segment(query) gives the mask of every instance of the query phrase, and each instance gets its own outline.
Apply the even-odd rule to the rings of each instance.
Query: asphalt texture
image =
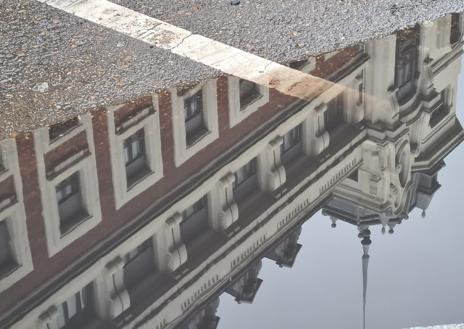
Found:
[[[105,105],[115,104],[132,100],[170,86],[203,80],[221,74],[213,69],[116,33],[32,0],[0,0],[0,138],[9,137],[15,134],[62,121]],[[464,0],[327,0],[321,1],[285,0],[209,0],[158,0],[114,0],[119,4],[156,18],[275,61],[283,63],[339,48],[372,38],[388,34],[400,28],[420,22],[434,19],[446,13],[464,11]]]

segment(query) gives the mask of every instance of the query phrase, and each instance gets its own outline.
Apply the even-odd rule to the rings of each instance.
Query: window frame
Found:
[[[258,158],[254,157],[235,171],[232,173],[235,177],[232,187],[233,198],[238,202],[243,201],[247,196],[251,194],[253,190],[248,186],[252,179],[256,178],[256,191],[260,191],[261,189],[259,181],[259,169]],[[247,167],[251,167],[251,175],[247,175],[245,180],[239,180],[238,174],[240,170],[241,170]]]
[[[163,159],[161,145],[161,138],[158,97],[153,95],[151,105],[140,110],[131,120],[134,122],[127,122],[128,126],[118,132],[115,121],[115,114],[124,104],[107,108],[108,139],[109,138],[113,188],[114,188],[115,206],[117,211],[131,200],[152,186],[164,177],[163,166]],[[130,137],[142,129],[144,133],[145,152],[147,171],[143,173],[131,184],[127,176],[127,169],[124,154],[124,142]]]
[[[0,141],[0,152],[3,152],[4,167],[4,171],[0,172],[0,184],[6,179],[13,176],[16,196],[16,200],[12,203],[0,208],[0,221],[5,223],[8,230],[10,250],[17,265],[9,271],[0,276],[0,293],[4,291],[23,278],[33,270],[33,265],[29,238],[27,228],[26,217],[23,200],[22,183],[17,156],[17,149],[15,140],[8,140]]]
[[[282,135],[283,141],[281,145],[281,156],[282,156],[290,151],[295,147],[297,147],[299,143],[300,144],[302,149],[303,139],[303,124],[300,123],[300,124],[294,127],[290,130],[283,136]],[[292,143],[289,147],[286,146],[286,141],[290,138]],[[294,135],[296,135],[297,139],[294,138]],[[293,133],[295,132],[299,132],[297,134]],[[295,142],[296,139],[296,144]]]
[[[189,206],[182,211],[182,218],[179,224],[180,235],[181,241],[187,245],[189,245],[193,243],[199,239],[205,234],[212,229],[209,208],[209,204],[208,195],[206,194],[194,202]],[[206,218],[206,230],[201,232],[200,234],[192,234],[189,230],[189,233],[185,232],[185,227],[188,227],[193,224],[192,219],[198,224],[198,217],[196,217],[200,212],[204,212],[206,217],[201,217],[200,221],[204,224]],[[193,210],[189,215],[187,212],[188,210],[193,208]],[[198,205],[201,205],[201,207],[197,208]],[[187,239],[190,235],[191,239]]]
[[[95,148],[93,134],[93,129],[91,115],[86,114],[80,117],[81,126],[75,128],[68,134],[61,137],[50,145],[49,140],[49,136],[47,128],[40,129],[34,132],[34,142],[37,161],[40,194],[43,210],[43,214],[48,252],[50,257],[56,254],[73,242],[81,237],[100,223],[102,219],[100,203],[99,186],[95,156]],[[62,233],[60,227],[60,220],[56,190],[56,185],[77,171],[80,171],[81,193],[84,207],[87,210],[88,216],[77,222],[67,231]],[[73,163],[62,168],[54,176],[47,176],[44,157],[46,153],[51,151],[61,144],[82,132],[85,132],[89,152],[81,155]],[[62,163],[66,163],[66,158]]]
[[[191,147],[193,145],[207,133],[208,129],[205,124],[205,120],[204,109],[205,111],[203,96],[203,90],[201,89],[195,90],[197,91],[191,95],[189,92],[185,93],[189,96],[184,97],[184,115],[186,134],[186,141],[187,147]],[[187,110],[186,102],[195,97],[196,99],[197,97],[201,99],[200,110],[196,109],[193,115],[191,109]],[[201,122],[196,128],[189,127],[194,120]],[[190,101],[189,104],[195,104]],[[196,95],[201,94],[198,96]]]
[[[126,167],[144,156],[146,158],[145,134],[145,133],[143,128],[134,133],[124,140],[123,144],[124,154],[125,165]],[[138,147],[139,148],[137,153],[134,152],[134,145],[137,145],[136,142],[140,143]],[[129,153],[125,151],[129,149],[130,157],[128,156],[126,159],[126,154]],[[131,146],[127,149],[126,146]],[[142,135],[144,136],[139,136],[139,134]]]
[[[60,223],[60,231],[62,235],[64,235],[71,231],[77,226],[90,217],[86,208],[86,207],[84,198],[82,194],[82,180],[80,176],[80,172],[76,171],[55,186],[55,190],[57,195],[57,199],[58,211]],[[61,204],[65,202],[71,198],[77,196],[75,195],[79,194],[80,204],[82,212],[80,216],[74,216],[74,218],[62,218],[60,214],[60,210]],[[71,193],[65,196],[64,200],[60,200],[58,194],[58,186],[62,184],[69,179],[72,179],[71,186]],[[78,186],[77,190],[75,185]],[[69,207],[68,205],[64,207]]]
[[[56,328],[66,329],[69,328],[76,328],[78,324],[80,327],[87,322],[92,322],[92,319],[82,319],[79,317],[75,317],[80,314],[85,317],[85,316],[93,313],[94,317],[97,317],[95,306],[96,301],[95,300],[94,285],[93,281],[71,294],[63,300],[57,305],[56,312]],[[76,311],[72,317],[69,317],[69,303],[67,302],[73,299],[75,303]],[[60,312],[63,317],[64,326],[61,326],[60,319]],[[82,306],[83,301],[85,305]]]
[[[263,106],[269,102],[269,89],[266,87],[261,85],[257,85],[257,87],[261,96],[243,108],[241,107],[240,90],[240,80],[242,79],[232,76],[228,76],[228,92],[229,100],[228,98],[229,112],[229,127],[233,127],[242,121]]]
[[[19,266],[15,256],[16,256],[13,249],[11,245],[11,241],[12,239],[9,227],[8,228],[8,223],[10,220],[8,217],[0,221],[0,246],[7,246],[4,248],[0,248],[0,253],[6,251],[5,263],[0,262],[0,278],[7,275],[15,270]],[[2,242],[1,239],[2,237],[6,237],[6,241]],[[2,235],[1,233],[3,229],[4,233]]]
[[[46,186],[42,194],[42,202],[44,206],[44,219],[46,226],[48,248],[50,256],[55,254],[79,238],[101,222],[101,213],[98,186],[94,186],[97,179],[96,174],[96,167],[89,158],[80,161],[75,165],[65,170],[52,179],[47,179]],[[83,208],[87,211],[87,216],[81,217],[77,220],[64,232],[61,231],[61,219],[59,213],[59,209],[58,200],[56,192],[56,186],[65,179],[76,173],[79,172],[80,178],[80,191]]]
[[[396,92],[398,101],[400,105],[405,104],[413,98],[418,91],[417,80],[420,73],[419,63],[420,51],[420,29],[415,27],[396,32],[395,64],[394,65],[394,84],[397,90]]]
[[[219,137],[217,87],[217,79],[212,79],[204,83],[198,85],[179,95],[178,91],[175,87],[170,89],[172,109],[172,123],[174,142],[174,157],[176,167],[178,167],[196,154]],[[205,132],[190,144],[187,141],[186,123],[185,119],[184,100],[196,94],[202,89],[203,109],[203,115]]]
[[[450,36],[449,41],[452,47],[460,42],[462,38],[463,34],[463,24],[462,22],[463,18],[462,13],[451,13],[450,22]]]
[[[77,116],[75,117],[70,119],[64,122],[51,125],[48,128],[48,134],[49,144],[51,144],[63,138],[72,132],[72,131],[81,126],[80,118]],[[51,129],[58,127],[59,126],[61,126],[65,128],[61,131],[62,133],[52,137],[51,133],[52,133]]]

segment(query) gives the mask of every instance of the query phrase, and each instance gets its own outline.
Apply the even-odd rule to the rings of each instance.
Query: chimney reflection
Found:
[[[281,267],[292,268],[301,246],[298,242],[302,224],[321,208],[334,228],[339,220],[355,225],[363,248],[364,300],[367,301],[367,274],[372,231],[376,228],[392,234],[415,207],[425,212],[439,186],[437,176],[445,157],[464,140],[464,132],[456,117],[456,97],[462,47],[463,20],[461,15],[450,14],[435,21],[342,50],[290,63],[289,67],[334,83],[310,101],[295,98],[235,77],[221,77],[191,86],[171,88],[124,104],[109,106],[62,123],[0,142],[0,327],[33,329],[112,328],[217,328],[219,321],[217,310],[221,294],[227,292],[239,303],[253,303],[266,284],[259,277],[262,258],[266,257]]]

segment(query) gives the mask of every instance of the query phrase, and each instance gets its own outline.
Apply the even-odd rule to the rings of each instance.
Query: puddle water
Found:
[[[461,70],[464,23],[461,14],[450,14],[440,19],[338,51],[293,62],[266,75],[250,76],[250,80],[226,75],[186,87],[174,87],[123,104],[109,106],[45,128],[40,128],[0,142],[0,327],[33,329],[89,328],[186,328],[190,329],[233,328],[399,328],[464,323],[464,265],[460,251],[464,249],[460,188],[464,182],[461,168],[464,158],[462,121],[464,98]]]

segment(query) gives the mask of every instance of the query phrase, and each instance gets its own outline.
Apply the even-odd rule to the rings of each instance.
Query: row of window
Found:
[[[55,189],[59,220],[59,230],[61,235],[68,233],[85,220],[92,216],[85,201],[83,189],[84,181],[81,171],[77,170],[56,184]],[[153,167],[150,163],[150,149],[147,144],[151,141],[149,132],[152,127],[142,126],[122,139],[122,157],[124,165],[125,192],[129,191],[146,177],[153,173]],[[200,138],[206,130],[204,108],[205,102],[204,97],[205,93],[202,87],[195,87],[178,93],[177,96],[185,97],[183,101],[183,106],[187,145],[193,145],[196,139]],[[254,159],[235,172],[234,191],[234,196],[238,201],[244,198],[255,189],[258,184],[257,171],[257,160]],[[323,116],[324,130],[330,133],[338,127],[344,120],[344,95],[340,94],[329,102]],[[284,164],[289,162],[302,151],[302,128],[301,124],[283,136],[283,141],[281,145],[281,156]],[[245,110],[247,106],[263,97],[260,87],[255,84],[245,80],[238,79],[240,99],[240,111]],[[416,38],[406,37],[402,38],[399,33],[399,40],[409,40],[396,43],[400,53],[396,68],[401,68],[399,72],[404,72],[404,65],[415,65],[413,60],[408,55],[407,49],[416,49],[408,42],[415,42]],[[80,121],[76,119],[65,123],[51,126],[48,131],[50,143],[54,143],[61,136],[70,132],[80,125]],[[201,230],[208,225],[208,220],[198,220],[186,225],[184,232]],[[436,124],[437,118],[443,111],[437,109],[431,119],[431,124]],[[397,73],[397,79],[404,81],[411,79],[410,75],[401,80],[402,75]],[[185,233],[186,240],[191,240],[188,236],[195,236],[195,233]],[[120,172],[114,171],[113,175],[120,176]],[[402,61],[401,57],[408,57],[408,60]],[[204,210],[206,201],[201,201]],[[7,263],[4,255],[2,263]],[[158,173],[158,177],[162,177],[162,173]]]
[[[398,33],[396,44],[397,59],[395,66],[395,83],[398,88],[398,98],[402,100],[407,99],[414,89],[416,80],[419,36],[418,29],[410,29]],[[182,101],[185,130],[185,142],[187,148],[191,147],[200,139],[211,130],[206,114],[207,98],[213,96],[202,86],[196,86],[192,88],[177,91],[177,95]],[[146,129],[142,127],[123,140],[123,155],[126,183],[124,187],[128,190],[154,171],[150,163],[150,151],[147,145],[147,134]],[[85,219],[88,215],[85,209],[81,191],[82,180],[79,172],[75,172],[56,186],[56,190],[60,221],[60,229],[63,234],[72,229],[73,225]],[[231,79],[229,85],[237,84],[239,108],[242,113],[252,105],[264,97],[262,88],[254,83],[243,79]],[[324,127],[326,131],[330,132],[338,127],[343,118],[344,101],[342,93],[328,104],[328,108],[324,113]],[[283,162],[289,161],[297,149],[301,147],[301,126],[285,136],[281,145]],[[76,118],[62,124],[52,125],[49,129],[49,136],[51,143],[75,128],[80,121]],[[242,184],[242,176],[256,170],[256,160],[236,174],[235,186],[240,186],[239,190],[247,190],[246,184]],[[451,15],[451,43],[460,36],[460,15],[455,14]],[[435,125],[440,113],[447,109],[435,111],[431,120],[431,125]],[[0,171],[2,167],[1,154],[0,155]],[[117,171],[116,175],[121,175]]]
[[[182,101],[185,130],[185,143],[187,148],[191,147],[210,131],[211,127],[208,123],[206,112],[207,102],[206,98],[211,96],[201,85],[185,90],[177,91],[177,95]],[[150,150],[147,146],[147,134],[146,129],[142,127],[125,138],[122,144],[125,175],[125,193],[154,171],[150,163]],[[411,93],[415,82],[415,73],[417,69],[417,49],[418,34],[416,28],[398,33],[397,40],[397,58],[395,74],[395,84],[399,87],[398,95],[400,99]],[[79,222],[87,216],[83,203],[80,186],[81,181],[78,171],[70,177],[61,182],[56,188],[61,223],[60,227],[62,233],[72,228],[75,221]],[[231,80],[230,84],[238,83],[239,111],[246,111],[248,107],[264,97],[262,89],[257,85],[249,81],[241,79]],[[324,113],[324,127],[326,131],[330,132],[338,127],[343,120],[343,113],[344,103],[342,93],[328,104],[328,108]],[[282,147],[282,157],[284,162],[291,160],[292,156],[301,146],[301,126],[284,137]],[[55,125],[49,128],[50,141],[54,141],[60,136],[76,127],[78,121],[72,120],[61,125]],[[243,173],[251,172],[256,165],[256,161],[247,168],[243,168]],[[241,172],[237,174],[235,185],[241,185]],[[453,16],[453,26],[456,30],[458,16]],[[246,183],[238,189],[247,190]],[[116,176],[122,174],[116,172]],[[163,176],[160,172],[158,177]]]
[[[125,192],[132,190],[153,171],[152,158],[150,143],[154,140],[151,127],[142,122],[134,125],[134,129],[127,130],[128,134],[123,134],[119,144],[115,144],[119,149],[119,159],[124,169],[124,174],[113,170],[116,175],[123,176],[126,181]],[[78,225],[95,214],[91,211],[85,197],[87,189],[91,189],[96,185],[88,185],[85,169],[72,170],[71,175],[52,183],[58,209],[60,234],[65,235],[73,230]],[[175,95],[182,98],[183,122],[185,126],[185,142],[188,147],[193,147],[209,128],[207,120],[205,95],[209,93],[207,89],[198,86]],[[125,256],[124,279],[126,287],[136,286],[147,275],[156,272],[154,240],[150,238]],[[203,197],[183,211],[180,225],[181,241],[189,246],[199,237],[210,229],[209,201],[207,195]],[[258,180],[258,159],[254,158],[234,172],[233,197],[240,205],[240,201],[248,199],[252,194],[260,191]],[[61,328],[71,323],[80,323],[77,314],[86,314],[87,310],[93,309],[90,297],[94,292],[91,284],[64,302],[60,307],[59,323]],[[303,127],[301,123],[283,135],[279,150],[283,164],[291,163],[303,150]],[[8,224],[11,219],[0,220],[0,270],[15,269],[17,262],[14,256],[15,252],[10,243]],[[324,130],[330,133],[337,129],[344,120],[344,97],[341,93],[329,102],[323,116]],[[247,81],[237,79],[240,96],[240,111],[247,111],[247,107],[264,98],[261,87]],[[65,127],[53,126],[48,130],[49,143],[54,143],[67,132],[75,130],[81,123],[77,120],[63,126]],[[398,79],[406,83],[411,74],[398,75]],[[403,71],[412,72],[399,61],[398,67]],[[432,122],[442,113],[438,109]],[[408,49],[408,45],[400,46],[401,48]],[[150,116],[155,112],[152,108]],[[357,176],[351,178],[357,181]],[[0,156],[0,170],[2,161]]]
[[[84,183],[81,171],[76,171],[56,184],[55,190],[60,224],[60,233],[63,235],[71,231],[78,225],[91,216],[90,211],[86,207],[83,188]],[[123,158],[128,191],[151,172],[148,162],[149,157],[147,153],[147,132],[145,128],[141,128],[123,140]],[[256,188],[258,183],[257,172],[257,162],[255,158],[235,173],[234,190],[234,197],[238,200],[243,199]],[[284,163],[294,158],[302,149],[302,128],[301,124],[284,135],[281,150]],[[340,95],[330,102],[324,117],[326,129],[333,130],[343,121],[343,95]],[[186,121],[194,120],[201,112],[201,103],[197,97],[201,94],[201,90],[185,101]],[[183,231],[201,230],[207,224],[207,220],[199,220],[194,224],[184,225],[190,228]],[[252,89],[251,85],[247,84],[247,90]],[[251,97],[249,92],[247,97]]]
[[[61,304],[57,306],[57,313],[53,321],[56,321],[57,329],[72,329],[83,328],[97,319],[96,305],[95,301],[96,297],[94,283],[93,281],[81,289],[67,297]],[[149,238],[125,255],[123,268],[124,286],[129,292],[130,295],[146,279],[150,276],[153,277],[159,272],[155,265],[154,244],[154,238]],[[207,199],[204,197],[185,210],[183,213],[184,218],[181,223],[182,234],[184,242],[188,244],[195,238],[191,230],[201,234],[201,229],[207,230],[207,223],[200,224],[201,228],[195,226],[202,220],[200,218],[208,217],[205,211],[207,207]],[[233,296],[238,300],[252,302],[254,296],[259,286],[261,280],[257,278],[260,266],[258,266],[245,273],[227,292]],[[267,257],[275,261],[281,266],[291,266],[301,246],[297,243],[299,234],[299,230],[297,234],[293,234],[276,247]]]
[[[78,159],[79,166],[74,165],[68,169],[60,170],[53,179],[41,178],[42,200],[44,204],[51,204],[45,207],[46,222],[48,239],[50,256],[59,251],[65,246],[97,224],[101,219],[95,208],[100,207],[98,200],[98,184],[95,167],[94,151],[90,150],[90,157]],[[148,108],[137,112],[128,124],[121,129],[116,124],[113,111],[109,112],[109,117],[110,139],[113,181],[115,190],[116,208],[118,208],[153,184],[163,176],[163,167],[161,149],[159,115],[156,104]],[[176,96],[181,98],[185,129],[185,142],[188,149],[210,130],[207,126],[207,107],[209,102],[216,101],[216,96],[211,91],[212,82],[177,92]],[[85,131],[88,147],[93,145],[91,117],[84,116],[50,126],[46,131],[36,132],[36,153],[44,155],[65,141]],[[238,82],[240,98],[240,111],[244,111],[255,102],[263,97],[260,88],[253,83],[243,80],[232,80]],[[45,171],[45,162],[38,161],[40,173]],[[83,223],[89,223],[92,218],[93,224],[82,229]],[[92,198],[89,194],[90,190],[94,192]]]

